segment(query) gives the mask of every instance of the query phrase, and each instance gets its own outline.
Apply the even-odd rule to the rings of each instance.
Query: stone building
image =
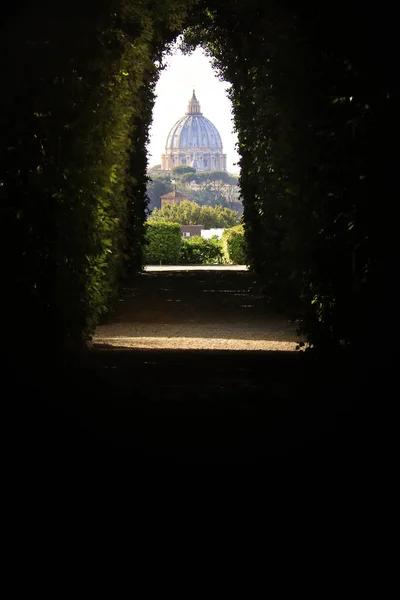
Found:
[[[189,198],[183,194],[175,190],[173,191],[168,193],[161,196],[161,208],[167,204],[174,204],[179,205],[181,202],[190,200],[189,199]]]
[[[185,116],[178,120],[171,129],[167,139],[165,151],[161,158],[161,171],[171,171],[175,166],[188,165],[193,167],[198,171],[213,171],[217,170],[226,171],[226,156],[223,152],[222,140],[217,128],[201,113],[200,104],[193,89],[193,95],[189,102]]]

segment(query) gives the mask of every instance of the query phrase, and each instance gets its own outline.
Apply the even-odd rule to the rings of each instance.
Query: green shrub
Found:
[[[170,203],[165,204],[161,209],[154,209],[148,221],[176,222],[185,225],[189,225],[202,224],[205,229],[214,228],[222,228],[235,226],[237,222],[237,213],[233,210],[220,206],[203,206],[191,201],[182,201],[179,205]]]
[[[216,238],[206,239],[199,236],[195,236],[189,239],[182,239],[180,262],[182,264],[220,264],[224,262],[223,246],[221,241]]]
[[[179,264],[182,238],[181,237],[180,225],[176,223],[156,222],[147,222],[145,226],[145,237],[144,260],[144,264]]]
[[[227,259],[234,264],[246,264],[247,261],[245,251],[244,230],[243,225],[239,225],[230,229],[226,229],[223,233],[223,245]]]

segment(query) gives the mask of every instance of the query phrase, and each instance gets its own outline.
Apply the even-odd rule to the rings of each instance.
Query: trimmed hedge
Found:
[[[180,226],[178,223],[161,222],[147,222],[145,225],[145,237],[144,260],[145,264],[178,264],[180,257],[182,240]]]
[[[225,260],[222,242],[217,239],[205,239],[199,236],[195,236],[189,239],[182,238],[179,224],[167,222],[154,222],[148,221],[145,226],[145,237],[144,264],[223,264]]]
[[[225,263],[222,243],[217,239],[206,239],[199,236],[195,236],[189,239],[183,239],[181,248],[180,263],[183,264],[220,264]]]
[[[223,233],[223,242],[225,253],[229,261],[234,264],[246,264],[247,262],[245,251],[244,229],[243,225],[239,225],[230,229],[226,229]]]
[[[1,243],[0,256],[3,287],[9,292],[2,295],[7,322],[3,334],[4,345],[20,353],[20,338],[42,350],[79,347],[90,338],[101,315],[114,305],[122,280],[141,268],[146,203],[146,145],[154,100],[154,87],[162,67],[162,53],[183,29],[192,1],[172,0],[147,3],[128,0],[108,0],[95,3],[72,0],[62,7],[50,2],[35,4],[17,1],[15,9],[3,11],[0,20],[2,55],[11,54],[15,64],[3,60],[0,68],[2,81],[7,81],[0,98],[0,203]]]

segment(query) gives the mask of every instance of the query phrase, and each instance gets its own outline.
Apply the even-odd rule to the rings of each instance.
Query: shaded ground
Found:
[[[116,348],[109,345],[95,345],[88,355],[66,360],[29,356],[30,368],[23,372],[9,369],[8,374],[12,387],[6,385],[6,399],[17,411],[15,430],[12,434],[13,451],[38,464],[52,464],[57,470],[65,461],[80,464],[85,457],[93,464],[108,460],[127,461],[129,465],[170,464],[267,464],[271,457],[285,457],[316,462],[326,467],[328,459],[347,463],[349,458],[364,454],[366,429],[364,425],[368,404],[360,382],[365,380],[364,366],[356,363],[348,357],[321,357],[302,352],[278,352],[230,350],[177,350]],[[282,339],[293,335],[293,328],[285,317],[274,315],[262,297],[250,273],[219,272],[212,275],[201,273],[147,273],[139,277],[127,288],[116,312],[99,329],[132,323],[141,327],[150,324],[155,338],[167,326],[205,326],[202,339],[211,339],[213,328],[222,328],[227,343],[237,335],[236,325],[262,336],[261,325]]]
[[[360,439],[363,415],[359,413],[357,423],[354,417],[359,391],[352,366],[345,361],[330,363],[302,353],[271,352],[193,351],[133,351],[125,350],[95,351],[84,362],[37,365],[34,373],[18,384],[29,401],[22,404],[17,434],[13,441],[17,448],[29,439],[28,459],[36,452],[39,462],[79,461],[86,457],[95,462],[102,460],[123,460],[131,464],[261,464],[273,457],[306,458],[313,461],[344,460],[363,451]]]
[[[222,269],[217,271],[195,270],[166,270],[157,272],[146,272],[139,276],[133,285],[125,288],[115,313],[108,318],[107,323],[98,327],[94,340],[95,344],[109,344],[122,347],[157,349],[254,350],[294,350],[300,339],[296,332],[298,324],[290,322],[289,317],[272,312],[252,273],[245,271]]]

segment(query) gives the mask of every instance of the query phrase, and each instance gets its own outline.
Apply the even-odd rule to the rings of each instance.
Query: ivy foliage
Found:
[[[34,6],[19,2],[2,22],[2,57],[13,56],[13,60],[2,61],[1,78],[8,82],[0,97],[0,203],[4,265],[1,273],[9,290],[5,309],[14,325],[9,338],[19,338],[15,328],[19,322],[26,338],[50,344],[77,344],[87,339],[93,331],[100,314],[113,304],[122,274],[136,271],[141,266],[146,200],[146,144],[154,99],[154,87],[161,65],[162,52],[180,31],[192,3],[178,0],[152,2],[121,0],[101,0],[95,3],[72,0],[66,6],[44,1]]]
[[[244,226],[250,266],[259,273],[271,293],[281,296],[283,303],[296,304],[305,317],[304,326],[310,343],[319,346],[363,346],[371,336],[381,338],[380,315],[389,299],[381,293],[391,272],[388,262],[394,254],[395,235],[377,204],[382,196],[391,198],[397,188],[392,152],[388,143],[391,125],[399,121],[394,101],[395,93],[394,31],[383,10],[356,2],[350,6],[340,0],[332,4],[301,3],[249,0],[206,0],[198,4],[185,35],[184,48],[189,50],[199,44],[206,48],[220,76],[232,84],[229,90],[239,142],[241,194],[244,206]],[[380,42],[371,45],[371,34]]]

